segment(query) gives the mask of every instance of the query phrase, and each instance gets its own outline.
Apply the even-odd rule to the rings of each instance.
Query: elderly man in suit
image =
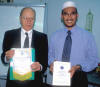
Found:
[[[48,63],[48,44],[47,35],[43,33],[41,33],[37,31],[33,30],[33,28],[35,20],[35,14],[36,16],[35,10],[29,7],[28,7],[21,9],[20,18],[21,28],[17,29],[10,30],[5,32],[5,33],[3,41],[3,51],[1,55],[2,62],[5,64],[10,63],[10,59],[13,58],[14,54],[14,50],[11,49],[14,48],[23,48],[24,46],[24,42],[26,37],[25,33],[27,33],[29,41],[28,44],[29,42],[29,47],[27,48],[34,48],[35,50],[35,62],[30,65],[32,66],[30,66],[32,70],[32,72],[35,72],[35,79],[33,80],[20,81],[16,80],[10,80],[9,69],[8,70],[7,82],[6,87],[43,87],[43,86],[42,82],[43,84],[42,78],[43,74],[45,71],[47,67]],[[23,62],[22,63],[23,65]]]

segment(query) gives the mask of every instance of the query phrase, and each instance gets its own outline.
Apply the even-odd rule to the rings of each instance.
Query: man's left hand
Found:
[[[72,67],[69,72],[71,73],[71,78],[72,78],[75,72],[81,68],[80,66],[76,65],[77,66],[72,66]]]
[[[41,64],[39,62],[35,62],[31,64],[31,68],[33,72],[40,71],[41,69]]]

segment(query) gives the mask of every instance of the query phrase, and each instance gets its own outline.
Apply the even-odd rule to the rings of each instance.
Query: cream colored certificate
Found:
[[[13,74],[13,78],[20,80],[30,79],[28,78],[32,77],[31,65],[33,62],[32,58],[32,54],[35,54],[33,53],[32,53],[32,49],[30,48],[14,48],[14,50],[15,52],[11,62],[10,63],[10,67],[12,67],[13,71],[12,70]]]
[[[69,74],[70,66],[71,68],[70,62],[64,62],[56,61],[54,62],[53,75],[53,80],[52,84],[58,86],[70,86],[71,82],[70,81],[71,77],[70,79],[70,72]]]

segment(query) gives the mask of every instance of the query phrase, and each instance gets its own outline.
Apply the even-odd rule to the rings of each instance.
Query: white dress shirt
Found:
[[[24,42],[26,37],[25,33],[27,32],[29,37],[29,48],[31,48],[32,35],[32,29],[29,31],[24,31],[26,30],[22,28],[21,31],[21,48],[25,47],[24,46]]]

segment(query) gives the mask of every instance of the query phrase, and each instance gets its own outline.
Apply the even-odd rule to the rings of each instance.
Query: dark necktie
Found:
[[[71,31],[66,32],[68,33],[67,37],[66,37],[63,50],[62,57],[62,61],[67,62],[71,61],[70,60],[70,55],[72,42],[71,35]]]
[[[29,48],[29,40],[28,33],[25,33],[26,37],[24,43],[24,48]]]

